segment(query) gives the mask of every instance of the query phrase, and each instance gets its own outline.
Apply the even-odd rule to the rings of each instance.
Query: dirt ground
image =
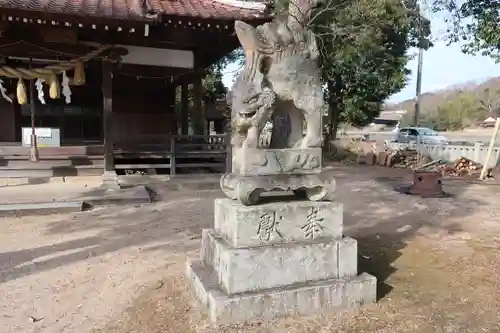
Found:
[[[46,183],[36,185],[34,184],[20,184],[0,186],[0,204],[11,204],[37,202],[46,202],[70,200],[82,196],[82,193],[98,189],[102,182],[102,178],[93,176],[91,177],[70,177],[74,179],[64,183],[60,182]]]
[[[453,197],[424,199],[400,194],[392,189],[407,182],[407,171],[375,167],[338,165],[337,170],[338,192],[337,199],[345,204],[345,234],[358,239],[360,256],[359,269],[376,275],[379,281],[379,302],[362,310],[319,317],[291,318],[242,326],[210,328],[203,313],[191,299],[183,275],[186,256],[197,256],[202,228],[211,227],[214,198],[222,196],[219,191],[186,191],[168,192],[158,187],[164,201],[149,205],[105,208],[76,214],[0,219],[0,332],[91,332],[95,333],[284,332],[500,332],[498,317],[500,302],[498,275],[500,268],[500,243],[498,195],[499,186],[470,184],[450,180],[444,187]]]

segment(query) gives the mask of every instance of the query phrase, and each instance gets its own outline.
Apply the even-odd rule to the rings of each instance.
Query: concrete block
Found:
[[[387,162],[386,163],[388,155],[385,151],[383,152],[379,152],[378,154],[377,161],[380,166],[385,166]]]
[[[340,240],[300,242],[288,244],[242,248],[232,248],[224,239],[210,230],[204,230],[202,234],[202,241],[201,260],[205,266],[213,268],[218,278],[218,282],[225,293],[232,294],[286,286],[293,284],[332,278],[348,277],[357,275],[357,242],[350,238]],[[339,258],[340,250],[347,258]],[[338,274],[342,270],[342,275]]]
[[[375,163],[376,157],[374,153],[372,152],[368,152],[366,155],[366,164],[369,165],[374,165]]]
[[[151,194],[146,186],[140,185],[133,187],[117,190],[101,188],[82,195],[80,199],[86,202],[93,206],[122,205],[140,204],[152,202]]]
[[[285,288],[268,289],[256,292],[231,295],[226,295],[218,288],[216,274],[200,262],[188,262],[186,272],[187,278],[191,285],[194,296],[208,309],[210,321],[215,324],[225,324],[238,323],[256,320],[268,320],[276,317],[302,315],[319,314],[329,311],[340,311],[352,308],[356,308],[368,303],[376,302],[376,278],[367,274],[362,274],[358,276],[346,279],[331,279],[302,284],[292,285]]]
[[[362,152],[361,152],[357,154],[356,161],[357,164],[367,164],[367,156]]]
[[[253,206],[244,206],[239,202],[229,199],[216,199],[214,209],[215,229],[221,236],[225,237],[229,244],[234,247],[242,247],[269,244],[280,244],[286,242],[309,240],[315,240],[321,238],[341,238],[343,229],[343,207],[341,203],[333,202],[321,202],[301,201],[279,202],[269,203]]]

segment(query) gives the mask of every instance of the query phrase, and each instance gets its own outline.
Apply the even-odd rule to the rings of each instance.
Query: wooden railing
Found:
[[[173,135],[168,142],[148,144],[114,144],[115,170],[138,169],[170,169],[170,175],[173,176],[177,173],[178,169],[200,168],[218,169],[222,171],[229,170],[231,166],[230,141],[228,134],[219,134],[215,135]],[[146,163],[138,162],[140,160],[144,160]],[[129,163],[130,159],[135,162]]]

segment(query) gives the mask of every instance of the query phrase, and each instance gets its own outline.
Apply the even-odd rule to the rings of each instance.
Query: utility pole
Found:
[[[416,90],[415,103],[414,122],[414,126],[417,127],[420,125],[420,111],[421,93],[422,77],[423,57],[424,47],[423,49],[424,39],[424,34],[422,20],[422,14],[419,8],[419,27],[418,25],[419,33],[419,41],[418,62],[417,75]]]

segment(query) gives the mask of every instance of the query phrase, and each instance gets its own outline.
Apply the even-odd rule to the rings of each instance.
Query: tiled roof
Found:
[[[51,14],[61,14],[81,16],[126,19],[142,18],[143,12],[143,1],[139,0],[0,0],[0,8],[14,9],[38,12],[43,12]]]
[[[249,6],[244,6],[242,1],[228,0],[0,0],[0,8],[4,8],[56,14],[70,15],[101,18],[134,20],[147,20],[149,16],[145,14],[155,14],[173,16],[180,16],[198,18],[207,18],[232,20],[239,19],[246,20],[265,17],[266,16],[261,8]]]
[[[202,18],[225,19],[247,19],[260,18],[265,16],[262,9],[258,9],[258,7],[244,6],[252,2],[224,0],[168,0],[164,1],[158,0],[151,0],[150,2],[156,9],[159,4],[160,11],[166,15],[177,16],[184,16]],[[266,6],[260,4],[264,8]]]

